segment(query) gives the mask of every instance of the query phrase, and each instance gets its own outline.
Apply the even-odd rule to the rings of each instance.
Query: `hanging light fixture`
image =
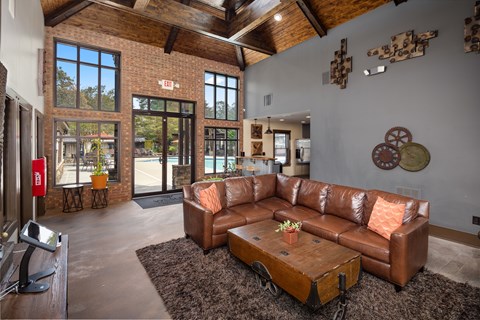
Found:
[[[268,119],[268,127],[264,134],[272,134],[273,132],[270,127],[270,118],[272,117],[267,117]]]

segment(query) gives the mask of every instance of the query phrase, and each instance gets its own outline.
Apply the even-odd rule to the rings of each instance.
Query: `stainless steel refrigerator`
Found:
[[[310,139],[296,139],[295,141],[295,145],[296,163],[299,164],[309,164],[310,162]]]

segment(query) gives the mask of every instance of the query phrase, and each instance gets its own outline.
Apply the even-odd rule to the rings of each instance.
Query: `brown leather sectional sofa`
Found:
[[[213,182],[198,182],[183,188],[184,195],[183,206],[185,235],[190,237],[206,252],[211,249],[227,244],[227,230],[229,229],[267,219],[301,221],[303,230],[362,253],[362,266],[364,270],[393,283],[398,291],[425,265],[427,259],[429,206],[428,202],[377,190],[367,190],[286,176],[282,174],[270,174],[258,176],[228,178],[223,181]],[[406,208],[402,226],[396,229],[389,240],[368,229],[367,225],[374,205],[379,195],[388,202],[405,204]],[[201,206],[199,200],[199,191],[208,187],[213,183],[217,184],[223,209],[214,215],[211,211]]]

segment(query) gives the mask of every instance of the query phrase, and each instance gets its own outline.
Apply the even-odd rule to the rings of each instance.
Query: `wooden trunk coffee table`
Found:
[[[247,264],[266,281],[270,281],[316,311],[322,305],[340,295],[344,303],[344,291],[357,283],[361,274],[361,254],[332,242],[300,230],[298,242],[290,245],[282,240],[282,234],[274,231],[278,228],[279,221],[268,220],[228,230],[228,245],[232,254]]]

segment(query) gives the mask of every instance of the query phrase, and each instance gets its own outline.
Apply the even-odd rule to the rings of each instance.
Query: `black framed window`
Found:
[[[89,110],[112,111],[119,111],[119,104],[120,54],[116,52],[74,44],[57,40],[55,43],[55,107],[77,108]]]
[[[119,140],[120,124],[116,122],[103,122],[87,121],[65,120],[55,119],[54,150],[55,176],[55,186],[79,183],[90,183],[90,175],[97,161],[97,153],[92,143],[94,139],[100,138],[103,155],[100,160],[109,174],[109,181],[118,181],[120,164],[119,161]]]
[[[193,115],[195,112],[195,106],[193,102],[174,100],[160,98],[137,96],[133,96],[132,108],[133,110],[153,112],[157,112],[178,113],[186,115]]]
[[[236,157],[238,154],[238,146],[239,142],[238,137],[238,129],[205,127],[205,133],[204,137],[205,143],[204,168],[205,174],[211,174],[224,173],[225,169],[228,165],[235,165],[236,161]]]
[[[282,130],[273,130],[274,140],[274,157],[277,161],[282,163],[282,165],[286,166],[290,165],[290,153],[291,155],[290,148],[290,131]]]
[[[227,120],[238,121],[238,78],[236,77],[210,72],[205,72],[205,76],[204,80],[205,84],[205,118],[210,119]]]

